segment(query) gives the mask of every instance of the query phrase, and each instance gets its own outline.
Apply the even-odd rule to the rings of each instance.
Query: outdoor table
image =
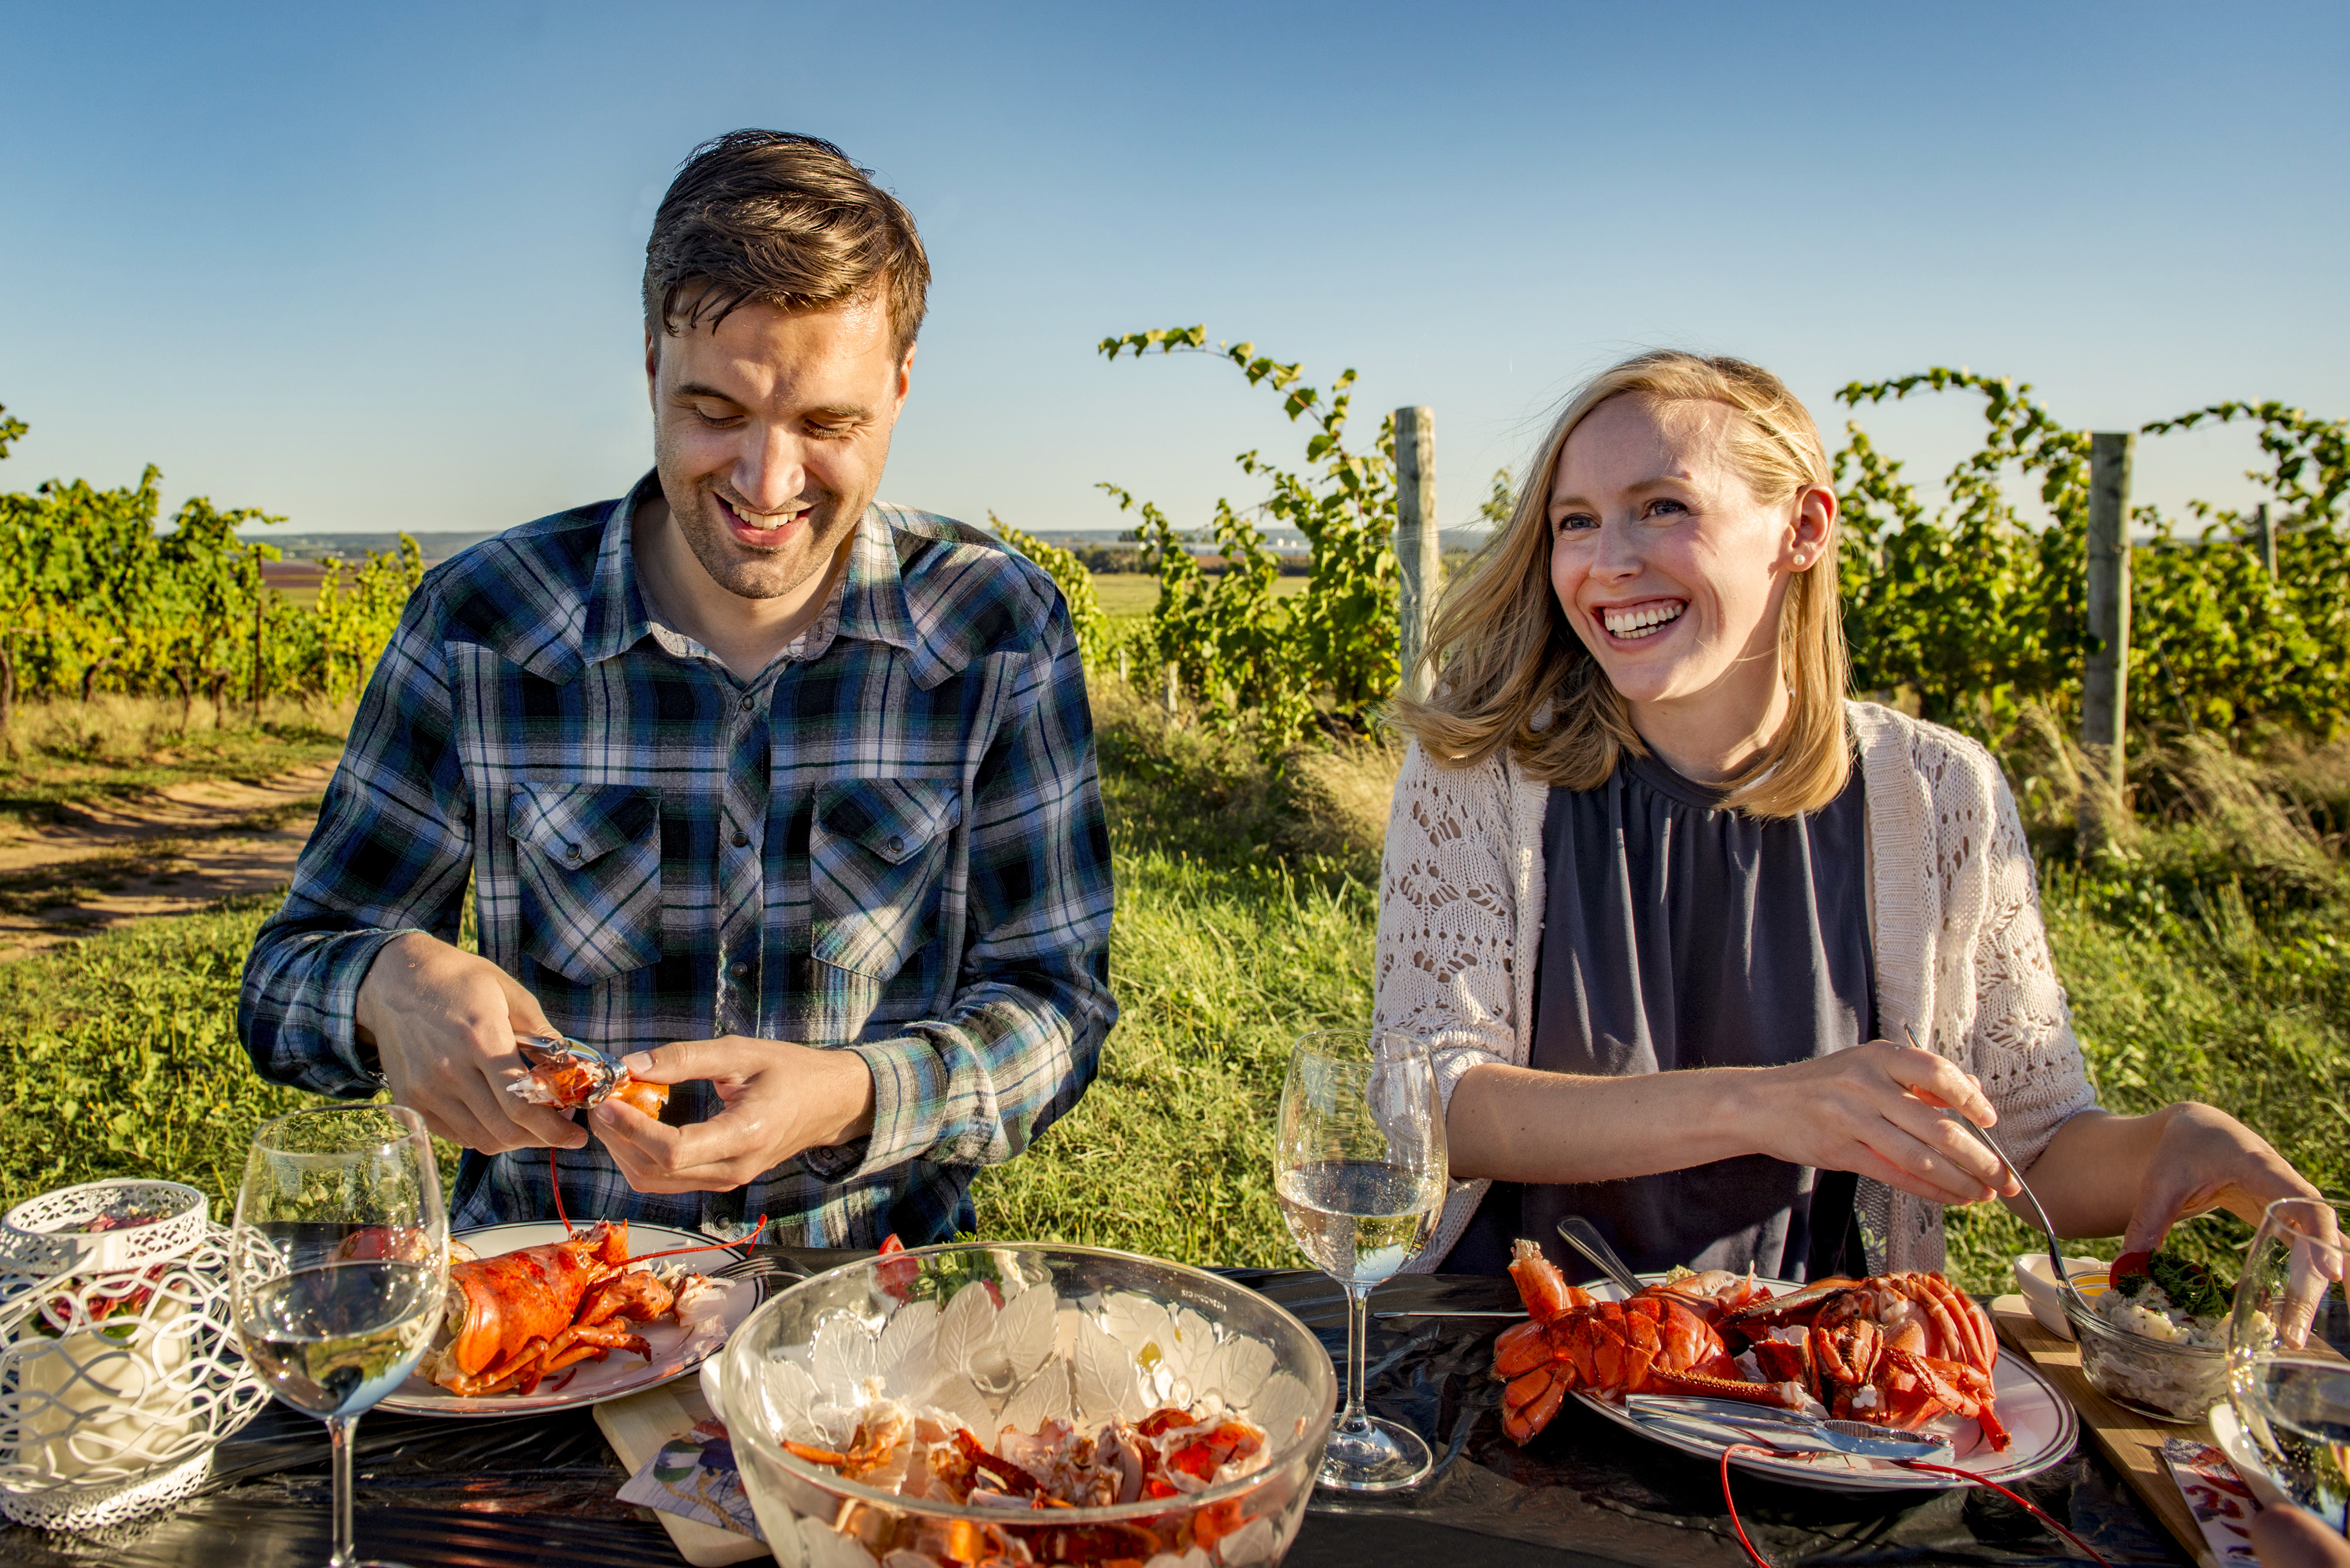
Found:
[[[1512,1568],[1743,1563],[1723,1508],[1716,1467],[1635,1438],[1570,1402],[1527,1451],[1503,1438],[1490,1348],[1503,1320],[1435,1315],[1372,1320],[1367,1384],[1371,1407],[1423,1433],[1439,1454],[1436,1474],[1415,1490],[1370,1498],[1319,1493],[1286,1561],[1299,1568],[1473,1562]],[[655,1515],[616,1500],[625,1474],[586,1408],[548,1415],[465,1421],[370,1412],[359,1426],[357,1504],[360,1552],[423,1568],[592,1563],[598,1568],[674,1568],[681,1562]],[[322,1424],[275,1404],[219,1450],[210,1489],[170,1517],[101,1539],[48,1536],[19,1527],[0,1531],[0,1563],[47,1568],[99,1561],[127,1568],[184,1568],[232,1563],[253,1568],[317,1568],[329,1553],[328,1454]],[[1894,1494],[1842,1494],[1792,1488],[1733,1471],[1741,1514],[1754,1542],[1777,1565],[1843,1562],[2032,1563],[2081,1560],[2021,1508],[1981,1488]],[[2095,1452],[2081,1450],[2018,1489],[2118,1564],[2188,1563],[2158,1523]],[[1338,1358],[1345,1353],[1346,1302],[1325,1275],[1295,1270],[1221,1270],[1296,1314]],[[1372,1313],[1453,1312],[1517,1306],[1509,1281],[1460,1276],[1404,1276],[1373,1293]],[[868,1253],[760,1248],[813,1271]]]

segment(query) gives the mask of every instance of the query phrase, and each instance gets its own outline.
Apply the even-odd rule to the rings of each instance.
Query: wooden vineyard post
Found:
[[[253,670],[250,690],[253,725],[256,731],[260,728],[264,675],[263,670],[265,609],[266,591],[265,583],[256,583],[253,634]],[[256,563],[256,576],[260,576]]]
[[[2278,575],[2276,542],[2268,503],[2262,503],[2256,507],[2252,522],[2252,543],[2270,579],[2273,582]]]
[[[1409,697],[1425,697],[1428,673],[1420,669],[1441,580],[1440,548],[1435,498],[1433,409],[1418,406],[1398,409],[1394,414],[1397,481],[1397,553],[1400,567],[1399,645],[1400,691]]]
[[[2087,853],[2114,841],[2122,825],[2130,617],[2130,556],[2127,528],[2135,432],[2095,432],[2091,439],[2091,475],[2086,553],[2087,657],[2084,672],[2081,739],[2093,767],[2105,776],[2085,780],[2078,817],[2083,852]]]

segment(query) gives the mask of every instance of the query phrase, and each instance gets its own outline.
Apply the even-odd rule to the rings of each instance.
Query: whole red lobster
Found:
[[[669,1314],[676,1303],[673,1292],[649,1270],[630,1268],[626,1221],[599,1223],[566,1240],[452,1264],[445,1329],[450,1337],[433,1380],[463,1397],[533,1392],[542,1379],[567,1366],[623,1348],[650,1359],[650,1346],[631,1326]]]
[[[1504,1433],[1522,1446],[1545,1428],[1568,1392],[1580,1389],[1610,1400],[1642,1392],[1702,1395],[1912,1428],[1945,1412],[1973,1418],[1996,1449],[2010,1442],[1991,1410],[1996,1341],[1983,1311],[1936,1272],[1826,1279],[1774,1300],[1767,1287],[1718,1271],[1648,1286],[1626,1303],[1602,1302],[1568,1282],[1531,1241],[1519,1240],[1510,1269],[1531,1320],[1502,1334],[1495,1346],[1495,1375],[1503,1379]]]

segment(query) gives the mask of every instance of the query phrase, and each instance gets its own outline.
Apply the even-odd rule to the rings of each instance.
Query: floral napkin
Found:
[[[693,1521],[764,1542],[736,1468],[730,1438],[723,1422],[710,1417],[695,1423],[685,1435],[671,1439],[619,1490],[619,1501],[688,1518]]]
[[[2213,1445],[2171,1436],[2164,1439],[2163,1455],[2202,1532],[2212,1561],[2224,1565],[2258,1568],[2249,1540],[2249,1531],[2262,1506],[2221,1449]]]

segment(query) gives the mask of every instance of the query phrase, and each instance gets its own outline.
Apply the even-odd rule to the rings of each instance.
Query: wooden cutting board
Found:
[[[632,1396],[595,1405],[594,1417],[624,1468],[632,1475],[643,1468],[667,1441],[682,1437],[695,1423],[711,1416],[697,1379],[686,1376]],[[663,1511],[655,1514],[669,1533],[684,1561],[697,1568],[712,1568],[769,1557],[769,1549],[761,1542]]]
[[[2028,1356],[2072,1404],[2097,1447],[2117,1469],[2137,1496],[2174,1535],[2192,1560],[2206,1562],[2209,1547],[2161,1452],[2165,1438],[2177,1437],[2205,1443],[2215,1441],[2208,1421],[2184,1425],[2156,1422],[2113,1403],[2091,1386],[2081,1369],[2078,1345],[2049,1332],[2033,1318],[2021,1294],[1997,1296],[1991,1304],[1998,1332],[2011,1348]]]

